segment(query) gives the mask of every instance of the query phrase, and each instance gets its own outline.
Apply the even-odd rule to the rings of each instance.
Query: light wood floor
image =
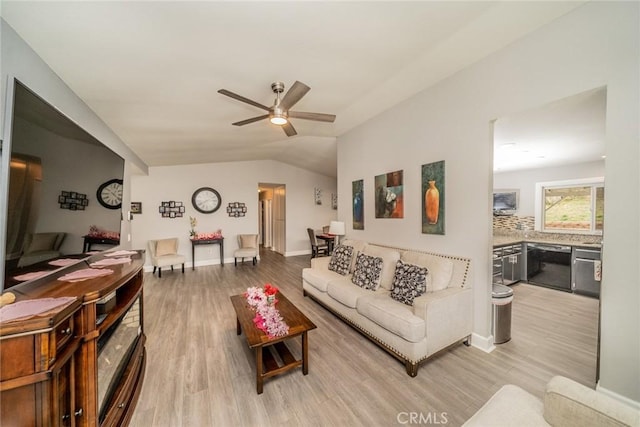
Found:
[[[210,266],[165,273],[161,279],[146,272],[144,294],[144,321],[148,359],[145,380],[131,426],[374,426],[407,425],[408,413],[418,413],[449,426],[461,425],[505,383],[516,384],[541,398],[546,383],[553,375],[564,375],[591,387],[595,387],[598,300],[524,284],[514,285],[512,340],[488,354],[472,347],[458,346],[423,364],[415,378],[408,377],[402,364],[311,300],[302,296],[301,269],[309,265],[309,256],[286,258],[264,249],[257,267],[248,262],[241,265]],[[235,319],[229,296],[243,292],[249,286],[261,286],[268,281],[277,286],[319,327],[309,333],[310,372],[307,376],[296,370],[265,382],[263,395],[256,395],[253,356],[242,336],[237,337]],[[290,344],[294,354],[300,355],[299,339]]]

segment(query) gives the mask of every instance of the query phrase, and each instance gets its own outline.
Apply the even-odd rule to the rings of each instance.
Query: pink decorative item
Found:
[[[220,229],[212,233],[195,233],[192,238],[194,240],[208,240],[219,239],[223,237],[222,234],[222,230]]]
[[[113,231],[103,230],[98,227],[94,225],[90,225],[90,230],[88,236],[98,238],[116,240],[120,240],[120,233]]]
[[[74,282],[86,280],[112,274],[114,271],[110,269],[96,269],[88,268],[75,271],[58,278],[59,281],[67,281]]]
[[[256,327],[264,332],[271,338],[287,335],[289,331],[289,327],[286,323],[275,306],[277,302],[274,296],[278,293],[278,288],[268,283],[264,287],[264,289],[250,286],[244,294],[248,304],[255,309],[256,315],[253,320]]]

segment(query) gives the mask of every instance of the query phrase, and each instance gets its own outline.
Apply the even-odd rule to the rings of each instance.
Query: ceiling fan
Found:
[[[231,124],[237,126],[241,126],[269,118],[272,123],[282,127],[287,136],[291,137],[298,134],[288,118],[295,118],[325,122],[334,122],[336,116],[331,114],[289,111],[311,88],[297,80],[293,85],[281,99],[281,95],[284,91],[285,85],[281,82],[276,82],[272,83],[271,87],[276,96],[273,106],[269,107],[224,89],[217,90],[219,93],[262,109],[268,111],[268,114],[263,115],[236,122]]]

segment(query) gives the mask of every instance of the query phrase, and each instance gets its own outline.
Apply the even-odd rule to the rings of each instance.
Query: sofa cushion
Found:
[[[375,290],[379,288],[383,261],[381,257],[374,257],[361,253],[358,254],[355,269],[352,278],[352,282],[356,285],[364,289]]]
[[[156,241],[156,256],[160,257],[161,256],[175,254],[177,253],[177,239],[164,239]]]
[[[357,312],[380,326],[410,342],[418,342],[425,338],[425,321],[419,317],[414,315],[411,307],[396,301],[389,297],[388,292],[383,293],[379,292],[375,294],[364,295],[358,298],[356,308]]]
[[[28,247],[25,251],[25,253],[30,253],[42,251],[50,251],[54,250],[55,244],[59,233],[37,233],[32,235],[31,241]]]
[[[359,240],[350,239],[346,239],[341,243],[344,245],[353,247],[352,262],[351,260],[350,272],[353,273],[355,267],[357,256],[364,249],[366,242]]]
[[[412,251],[405,251],[400,258],[405,262],[427,268],[429,272],[427,276],[427,292],[437,291],[447,288],[451,280],[454,265],[452,260],[429,254]]]
[[[509,426],[536,427],[548,426],[543,417],[543,402],[518,386],[507,384],[501,388],[468,420],[463,425],[463,427]]]
[[[368,255],[383,258],[383,263],[380,282],[380,286],[390,291],[392,287],[395,271],[396,263],[400,258],[400,254],[399,250],[368,244],[364,247],[363,252]]]
[[[364,296],[371,295],[372,291],[354,285],[349,279],[343,278],[335,280],[329,282],[327,292],[333,299],[350,308],[355,309],[358,299]]]
[[[257,240],[255,235],[240,235],[241,249],[253,248],[257,248]]]
[[[341,275],[345,275],[349,272],[353,251],[353,247],[341,245],[338,245],[333,251],[330,262],[329,261],[328,269],[337,273]]]
[[[395,300],[408,305],[413,305],[413,300],[426,292],[426,280],[429,270],[425,267],[421,267],[413,264],[405,263],[401,260],[397,260],[393,286],[390,296]]]
[[[340,279],[344,277],[336,273],[324,268],[304,268],[302,274],[303,280],[307,282],[310,285],[322,292],[327,292],[327,287],[329,282],[335,280]],[[346,280],[351,280],[349,276],[346,276],[349,278]]]

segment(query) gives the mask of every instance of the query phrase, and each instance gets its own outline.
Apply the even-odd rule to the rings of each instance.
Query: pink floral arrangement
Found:
[[[89,236],[99,238],[116,240],[120,240],[120,233],[118,232],[103,230],[99,228],[99,227],[95,225],[91,225],[89,229]]]
[[[256,311],[256,315],[253,320],[254,324],[261,330],[265,332],[270,338],[287,335],[289,331],[289,327],[284,320],[275,306],[277,302],[274,296],[278,293],[278,288],[268,283],[263,288],[253,287],[248,288],[244,295],[249,305]]]
[[[206,240],[217,239],[222,238],[222,232],[220,229],[212,233],[195,233],[192,238],[192,239],[197,240]]]

